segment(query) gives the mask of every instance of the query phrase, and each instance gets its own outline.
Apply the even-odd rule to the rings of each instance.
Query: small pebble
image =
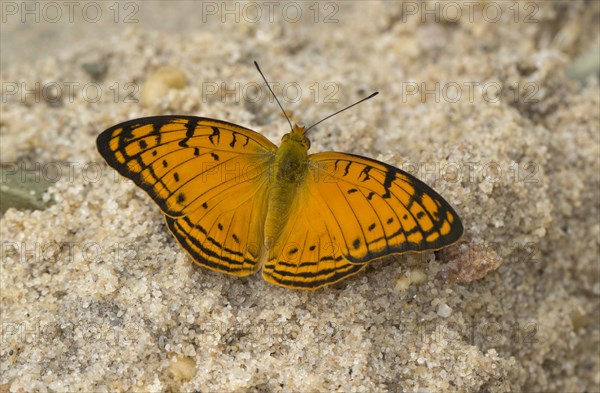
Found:
[[[440,303],[439,305],[438,303],[437,315],[441,317],[446,318],[450,316],[452,312],[452,308],[450,307],[445,303]]]
[[[152,107],[157,105],[161,98],[162,98],[167,94],[170,89],[179,89],[184,88],[187,84],[187,79],[183,72],[174,67],[161,67],[148,77],[142,89],[141,96],[141,101],[145,106]]]

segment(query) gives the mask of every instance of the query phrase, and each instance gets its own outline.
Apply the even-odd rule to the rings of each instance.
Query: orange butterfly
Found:
[[[310,142],[306,134],[309,129],[341,111],[337,111],[309,128],[290,124],[291,132],[285,135],[279,148],[260,134],[235,124],[213,119],[189,116],[160,116],[135,119],[113,126],[97,137],[97,148],[108,164],[147,192],[164,213],[167,225],[175,237],[196,263],[213,270],[239,276],[251,275],[261,269],[264,279],[271,283],[294,289],[314,289],[336,282],[361,270],[371,261],[390,254],[441,249],[457,241],[463,233],[461,221],[451,206],[429,186],[402,170],[375,160],[351,154],[332,152],[308,154]],[[375,93],[344,110],[376,95]]]

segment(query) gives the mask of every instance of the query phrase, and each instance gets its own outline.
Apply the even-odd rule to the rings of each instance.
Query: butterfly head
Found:
[[[297,143],[303,146],[307,150],[310,148],[311,144],[310,140],[306,136],[306,127],[302,124],[295,124],[291,132],[286,134],[282,138],[282,142],[287,141],[294,143]]]

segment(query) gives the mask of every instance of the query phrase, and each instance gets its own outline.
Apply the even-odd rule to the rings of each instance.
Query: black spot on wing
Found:
[[[212,152],[210,154],[212,158],[216,161],[219,161],[219,157],[216,153]]]
[[[177,197],[177,202],[180,204],[182,204],[186,199],[185,195],[183,193],[179,193]]]
[[[178,182],[179,182],[180,179],[178,174],[176,171],[173,175],[175,181]]]
[[[370,232],[374,230],[376,226],[376,224],[375,223],[371,223],[373,224],[369,225],[368,229]]]
[[[139,146],[142,150],[147,148],[148,145],[147,144],[144,140],[140,140],[138,144]]]
[[[234,132],[233,131],[232,136],[233,138],[230,144],[230,147],[233,148],[235,147],[236,141],[236,133]]]
[[[421,205],[422,205],[423,190],[416,188],[413,194],[410,199],[407,209],[410,211],[412,207],[415,202]],[[417,218],[421,218],[418,216],[417,214]]]
[[[361,172],[364,176],[364,178],[360,180],[363,182],[366,181],[370,179],[369,172],[369,171],[373,168],[369,166],[365,166]]]
[[[361,242],[359,238],[358,238],[353,241],[353,246],[356,250],[357,249],[360,247]]]
[[[180,147],[184,147],[185,148],[189,147],[188,142],[194,135],[196,127],[197,127],[197,120],[189,120],[186,126],[186,135],[185,139],[181,140],[178,144]]]
[[[387,169],[386,174],[384,181],[383,186],[386,192],[381,196],[386,199],[387,199],[391,197],[390,190],[390,188],[392,184],[396,177],[395,172],[389,169]]]
[[[218,145],[220,142],[220,132],[219,128],[212,126],[213,132],[209,137],[210,142],[214,145],[215,145],[215,138]]]
[[[351,188],[353,189],[350,189],[346,192],[349,194],[350,194],[354,193],[358,191],[356,188]]]
[[[423,196],[424,193],[422,189],[418,188],[416,188],[413,197],[413,199],[419,203],[420,204],[422,204],[422,200]]]
[[[344,172],[343,176],[347,176],[349,172],[349,169],[352,163],[353,162],[349,161],[344,171]]]
[[[234,241],[238,244],[240,244],[240,242],[238,236],[236,234],[232,234],[232,237]]]

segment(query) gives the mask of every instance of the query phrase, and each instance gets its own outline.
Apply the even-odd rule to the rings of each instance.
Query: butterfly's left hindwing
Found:
[[[178,241],[196,262],[211,269],[240,276],[253,273],[258,269],[264,242],[264,226],[268,200],[267,183],[269,170],[276,148],[270,141],[258,133],[233,124],[210,119],[187,116],[160,116],[132,120],[112,127],[100,134],[97,140],[98,150],[108,163],[122,175],[131,179],[149,194],[163,212],[168,226]]]
[[[329,152],[309,155],[309,170],[303,182],[299,184],[296,204],[278,242],[271,251],[263,269],[264,278],[273,283],[294,288],[316,288],[339,280],[358,271],[370,261],[389,254],[440,249],[458,240],[462,234],[463,230],[459,217],[445,200],[427,185],[409,174],[382,162],[348,154]]]

